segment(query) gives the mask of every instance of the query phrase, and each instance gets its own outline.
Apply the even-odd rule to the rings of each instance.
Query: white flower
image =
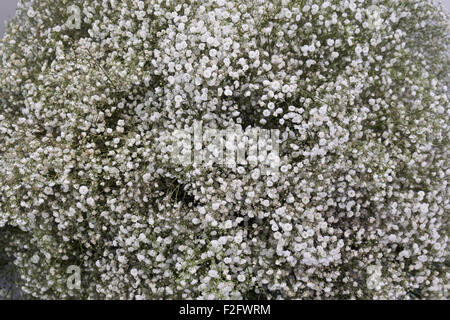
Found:
[[[212,278],[218,278],[219,276],[218,272],[215,270],[210,270],[208,273],[208,275]]]
[[[40,260],[39,256],[36,254],[32,256],[31,261],[32,263],[37,264]]]
[[[86,201],[88,205],[93,206],[95,205],[95,200],[91,197],[89,197]]]
[[[88,187],[84,186],[80,186],[79,191],[81,195],[86,195],[89,191]]]
[[[208,68],[203,72],[203,76],[208,79],[209,78],[211,77],[212,73],[211,69],[209,68]]]
[[[231,220],[227,220],[225,223],[225,228],[228,229],[232,228],[232,221]]]
[[[31,8],[30,8],[27,13],[28,17],[32,18],[36,16],[36,12]]]
[[[448,18],[439,7],[425,1],[386,1],[376,7],[367,1],[289,1],[255,0],[250,4],[235,0],[176,1],[170,4],[156,0],[88,0],[80,10],[80,29],[66,27],[78,24],[76,15],[54,15],[53,1],[24,1],[1,42],[0,101],[0,243],[14,265],[24,297],[34,299],[249,299],[255,294],[266,299],[415,299],[414,287],[424,300],[449,298],[445,262],[447,254],[448,197],[448,88],[448,46]],[[63,282],[71,275],[65,267],[72,260],[78,265],[83,288],[67,290]]]

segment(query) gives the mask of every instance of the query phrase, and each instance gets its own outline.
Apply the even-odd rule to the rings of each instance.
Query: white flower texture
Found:
[[[257,0],[253,1],[223,0],[89,0],[77,1],[81,16],[79,28],[68,27],[73,12],[67,10],[72,0],[22,0],[0,44],[0,250],[12,260],[19,275],[17,285],[26,299],[48,299],[448,299],[449,131],[449,45],[448,14],[427,0],[304,0]],[[173,161],[174,132],[196,130],[196,121],[213,130],[238,132],[256,128],[278,131],[279,159],[270,163],[280,169],[267,176],[253,158],[245,164],[179,165]],[[80,267],[81,286],[67,289],[67,266]]]
[[[81,186],[79,189],[79,191],[81,195],[85,195],[88,194],[89,190],[86,186]]]

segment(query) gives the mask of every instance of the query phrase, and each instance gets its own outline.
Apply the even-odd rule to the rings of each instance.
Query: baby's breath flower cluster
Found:
[[[212,299],[447,298],[448,294],[449,126],[449,42],[448,15],[432,2],[415,0],[127,0],[23,0],[0,45],[0,239],[4,253],[12,259],[18,276],[17,284],[25,298],[173,299]],[[204,126],[221,130],[255,128],[280,130],[280,170],[264,177],[257,167],[241,165],[234,168],[218,165],[176,165],[171,159],[170,132],[192,128],[195,121],[202,121]],[[81,287],[67,286],[68,266],[78,266],[81,271]],[[79,6],[80,28],[70,27],[68,6]]]

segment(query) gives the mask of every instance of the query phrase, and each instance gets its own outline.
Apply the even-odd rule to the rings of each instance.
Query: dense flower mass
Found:
[[[60,299],[215,299],[448,298],[449,129],[449,16],[431,1],[407,0],[125,0],[20,0],[18,11],[0,44],[0,240],[2,251],[11,259],[18,277],[17,284],[25,298]],[[171,132],[193,128],[195,121],[202,121],[204,127],[221,130],[256,128],[279,130],[279,171],[262,177],[257,166],[200,165],[196,163],[184,166],[172,161]],[[79,267],[81,285],[68,286],[69,266]]]

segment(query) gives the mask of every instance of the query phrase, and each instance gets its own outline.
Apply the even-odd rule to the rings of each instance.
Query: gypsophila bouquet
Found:
[[[123,0],[22,0],[0,43],[0,257],[8,256],[17,275],[16,285],[24,298],[59,299],[381,299],[448,298],[449,134],[449,16],[438,4],[416,0]]]

